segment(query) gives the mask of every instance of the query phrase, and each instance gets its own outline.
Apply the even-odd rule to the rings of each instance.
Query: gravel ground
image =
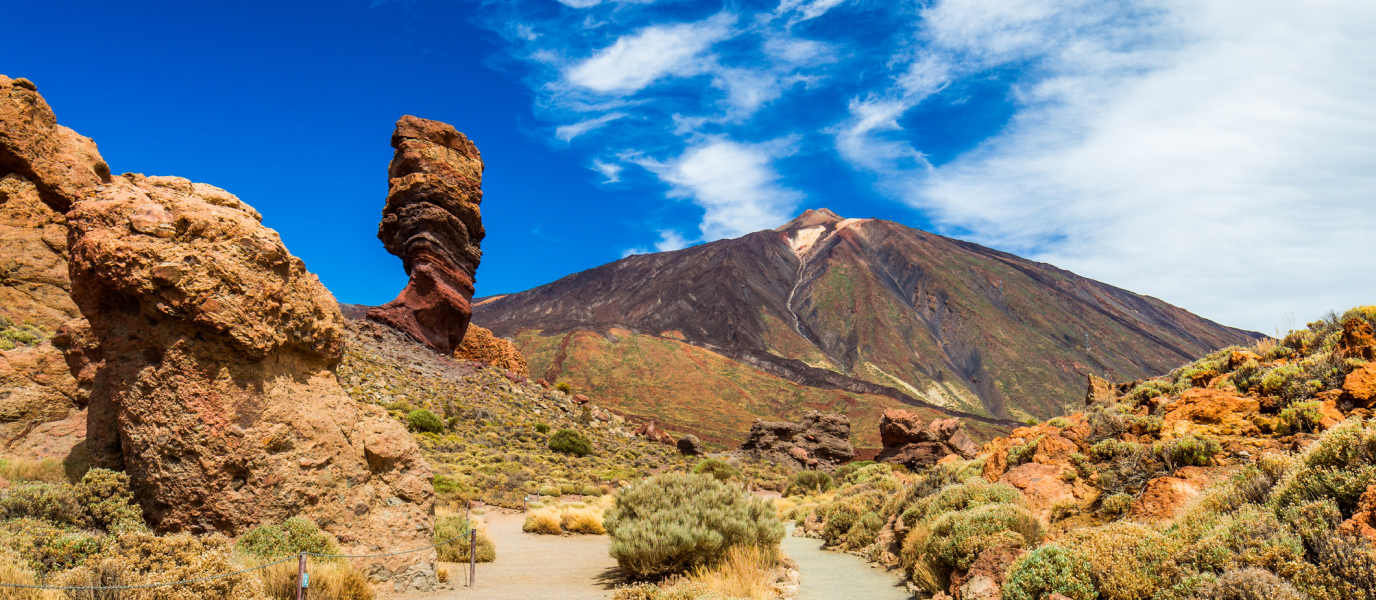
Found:
[[[882,568],[875,568],[859,557],[845,553],[822,550],[822,540],[792,536],[790,531],[782,543],[783,551],[798,563],[800,575],[799,600],[908,600],[915,597],[909,594],[896,572],[891,573]]]
[[[389,600],[454,599],[477,600],[601,600],[610,597],[615,586],[621,582],[621,572],[607,551],[609,540],[607,536],[559,536],[528,534],[521,531],[524,514],[503,514],[496,511],[486,514],[487,532],[497,547],[497,561],[478,564],[474,588],[463,587],[469,565],[443,564],[450,571],[450,582],[455,588],[426,593],[392,594],[378,596]]]

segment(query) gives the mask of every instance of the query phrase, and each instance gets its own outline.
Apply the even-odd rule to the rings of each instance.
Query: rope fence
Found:
[[[143,584],[107,586],[56,586],[4,583],[0,581],[0,588],[10,588],[40,590],[75,591],[130,590],[138,590],[198,583],[231,577],[256,571],[294,560],[299,560],[298,587],[301,592],[297,598],[304,598],[304,591],[308,582],[306,575],[306,557],[355,559],[388,557],[424,551],[469,538],[471,546],[470,553],[470,569],[468,585],[472,586],[473,571],[476,563],[476,529],[467,526],[464,532],[450,539],[423,547],[391,553],[354,555],[332,554],[303,552],[272,562],[233,572],[180,581]]]

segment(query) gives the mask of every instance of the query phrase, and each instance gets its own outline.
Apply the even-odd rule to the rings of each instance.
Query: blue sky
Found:
[[[46,0],[7,7],[7,28],[0,73],[35,81],[64,124],[94,138],[115,171],[173,174],[225,188],[255,206],[341,301],[374,304],[390,300],[405,282],[399,263],[376,240],[392,123],[403,113],[450,122],[477,142],[486,163],[482,211],[488,234],[477,284],[480,295],[518,291],[637,252],[665,250],[774,227],[806,208],[828,207],[845,216],[886,218],[1024,255],[1170,302],[1227,324],[1270,332],[1290,315],[1300,324],[1328,310],[1376,302],[1369,262],[1376,252],[1376,6],[1369,2],[993,0],[791,0],[708,2],[680,0],[351,0],[330,2],[106,3]]]

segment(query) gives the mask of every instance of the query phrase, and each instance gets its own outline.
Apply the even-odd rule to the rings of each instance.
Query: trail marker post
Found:
[[[306,598],[309,576],[307,570],[307,556],[306,552],[302,551],[299,556],[298,581],[296,598],[299,600],[305,600]]]

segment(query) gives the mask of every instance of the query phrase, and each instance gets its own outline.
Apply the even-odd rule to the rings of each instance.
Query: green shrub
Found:
[[[1308,600],[1307,596],[1301,593],[1288,583],[1273,573],[1262,569],[1252,568],[1228,570],[1218,578],[1217,584],[1208,596],[1208,600]]]
[[[550,427],[547,423],[540,422],[533,425],[536,431],[541,434],[546,434],[550,431]]]
[[[869,476],[876,472],[881,468],[887,472],[889,468],[873,461],[855,461],[843,465],[837,468],[833,474],[835,481],[842,485],[858,483]],[[862,470],[866,471],[862,476],[861,472]]]
[[[566,394],[571,394],[572,390],[571,386],[565,382],[559,382],[554,386],[557,390]]]
[[[1144,381],[1136,386],[1121,399],[1121,402],[1132,407],[1140,406],[1146,401],[1159,396],[1167,396],[1176,391],[1171,382],[1153,379]]]
[[[98,468],[87,471],[74,491],[76,501],[84,507],[90,519],[86,526],[102,529],[113,533],[139,531],[145,530],[141,509],[134,501],[134,496],[129,485],[130,480],[127,474],[105,469]]]
[[[612,539],[609,551],[623,570],[638,578],[656,577],[685,572],[700,565],[711,565],[720,562],[731,547],[753,546],[773,552],[785,533],[771,502],[748,496],[741,487],[722,483],[711,477],[689,474],[662,474],[633,485],[617,493],[615,505],[607,511],[604,524]]]
[[[819,494],[836,488],[834,479],[826,473],[819,471],[805,470],[799,472],[791,478],[783,494],[784,497]]]
[[[1007,463],[1009,468],[1027,463],[1032,459],[1036,452],[1039,444],[1046,436],[1038,436],[1022,444],[1009,449],[1007,456]]]
[[[1086,559],[1097,590],[1105,600],[1149,600],[1163,585],[1163,566],[1178,543],[1144,525],[1119,522],[1103,526],[1072,530],[1057,543],[1062,546],[1077,553]]]
[[[425,409],[419,409],[410,412],[407,417],[409,427],[414,431],[423,432],[438,433],[443,431],[445,427],[444,422],[435,414]]]
[[[1111,461],[1132,456],[1141,451],[1141,446],[1135,443],[1124,441],[1114,438],[1108,438],[1100,441],[1091,446],[1089,450],[1090,456],[1099,461]]]
[[[1186,466],[1207,466],[1213,464],[1213,456],[1221,452],[1221,446],[1216,440],[1193,435],[1189,435],[1166,442],[1162,442],[1153,446],[1153,452],[1171,469]]]
[[[875,512],[866,512],[852,525],[846,533],[844,542],[841,547],[846,550],[859,550],[874,544],[884,523]]]
[[[1100,508],[1100,512],[1105,515],[1112,516],[1118,516],[1127,512],[1130,508],[1133,501],[1133,496],[1126,493],[1118,493],[1106,497],[1101,500]]]
[[[1002,591],[1004,600],[1042,600],[1054,592],[1076,600],[1092,600],[1098,597],[1086,557],[1076,552],[1054,544],[1049,544],[1031,551],[1021,557],[1013,564],[1006,577]]]
[[[541,486],[537,491],[537,494],[541,496],[554,497],[560,496],[562,491],[559,486],[551,485]]]
[[[432,543],[439,544],[459,537],[459,540],[436,547],[438,560],[446,562],[469,562],[472,545],[469,535],[469,522],[462,514],[437,518]],[[483,532],[479,531],[477,535],[477,543],[476,562],[493,562],[496,557],[495,543]]]
[[[1070,428],[1072,426],[1072,422],[1068,419],[1064,417],[1055,417],[1046,422],[1048,425],[1062,429]]]
[[[982,551],[996,547],[1007,546],[1020,548],[1032,546],[1039,541],[1043,532],[1039,521],[1024,508],[1013,504],[988,504],[973,508],[944,514],[931,523],[928,537],[923,549],[927,561],[946,570],[968,569]]]
[[[1281,411],[1279,416],[1283,425],[1283,433],[1311,432],[1316,431],[1322,420],[1321,403],[1316,401],[1294,403],[1288,406]]]
[[[740,471],[722,459],[710,458],[701,461],[692,469],[692,473],[704,475],[709,475],[719,481],[725,481],[731,479],[740,479],[741,475]]]
[[[436,494],[445,495],[458,494],[467,488],[457,479],[442,475],[435,475],[432,481],[432,485]]]
[[[569,429],[561,429],[552,435],[547,445],[553,451],[581,457],[592,454],[593,450],[590,440],[580,433]]]
[[[597,486],[591,485],[584,485],[581,489],[579,493],[584,496],[600,496],[603,494],[603,490]]]
[[[312,520],[301,517],[291,517],[279,525],[262,525],[248,531],[238,538],[236,545],[239,552],[265,560],[270,560],[303,552],[325,554],[340,554],[340,550],[333,536],[319,529]],[[341,560],[336,558],[318,558],[330,562]]]
[[[1345,518],[1351,517],[1363,492],[1376,481],[1376,420],[1365,421],[1350,419],[1326,432],[1299,457],[1294,468],[1277,484],[1267,504],[1279,513],[1292,506],[1302,505],[1314,499],[1329,498],[1335,502]]]
[[[560,486],[560,491],[562,495],[572,495],[577,494],[582,490],[580,485],[572,483],[562,483]]]

